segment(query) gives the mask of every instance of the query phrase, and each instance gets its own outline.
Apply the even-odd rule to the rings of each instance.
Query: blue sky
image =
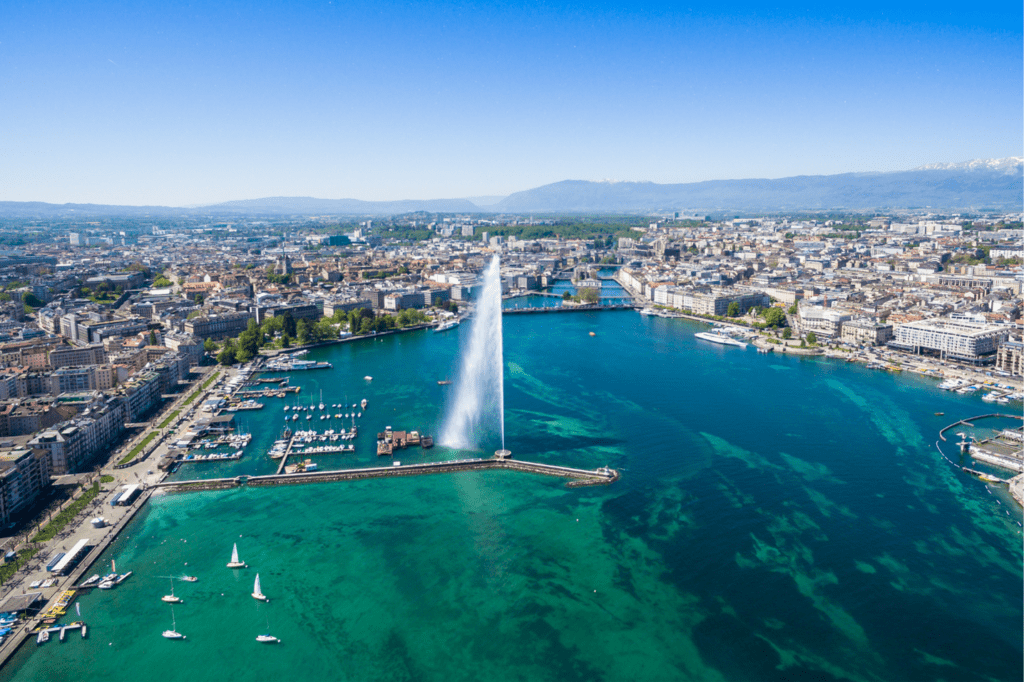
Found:
[[[56,2],[7,0],[0,30],[0,200],[185,205],[270,196],[352,197],[367,200],[501,195],[565,179],[672,182],[905,169],[929,163],[1021,155],[1024,144],[1022,3],[807,3],[435,2]]]

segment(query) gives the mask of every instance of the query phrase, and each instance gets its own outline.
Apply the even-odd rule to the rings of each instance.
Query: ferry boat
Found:
[[[639,311],[640,315],[647,316],[651,316],[656,315],[656,311],[650,307],[646,307]]]
[[[459,320],[453,320],[441,324],[434,329],[435,333],[446,331],[452,329],[456,327],[460,324]]]
[[[737,340],[716,329],[709,332],[699,332],[694,334],[694,337],[707,341],[723,345],[728,345],[740,347],[745,349],[747,344]]]

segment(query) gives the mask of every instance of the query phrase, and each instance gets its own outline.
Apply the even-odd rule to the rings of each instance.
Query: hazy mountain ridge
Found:
[[[714,180],[694,183],[660,184],[651,182],[567,180],[511,194],[497,203],[480,206],[467,199],[365,201],[354,199],[321,199],[310,197],[274,197],[233,201],[198,207],[131,206],[0,201],[0,216],[15,218],[81,218],[117,215],[136,217],[241,217],[249,215],[303,216],[318,215],[390,215],[420,211],[440,213],[537,213],[678,211],[704,213],[727,211],[792,211],[837,209],[854,210],[916,208],[1020,210],[1024,197],[1024,157],[1012,157],[947,164],[933,164],[907,171],[855,173],[764,179]]]
[[[857,173],[822,176],[799,176],[776,179],[713,180],[698,183],[666,184],[627,182],[597,182],[568,180],[513,194],[497,204],[493,210],[509,212],[559,212],[677,210],[703,212],[736,210],[759,211],[781,211],[843,209],[856,210],[921,207],[941,209],[974,208],[1019,209],[1024,198],[1024,160],[1012,158],[906,171]]]

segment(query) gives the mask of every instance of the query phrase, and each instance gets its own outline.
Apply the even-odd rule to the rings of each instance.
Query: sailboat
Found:
[[[255,599],[266,602],[269,602],[269,600],[261,591],[261,587],[258,572],[255,578],[253,591],[252,596]]]
[[[281,641],[279,639],[273,636],[269,634],[262,634],[257,636],[256,639],[257,642],[266,643],[278,643]],[[269,616],[267,616],[267,630],[269,630]]]
[[[176,623],[172,606],[172,629],[163,631],[162,636],[169,639],[185,639],[186,637],[180,633],[176,631]]]
[[[323,402],[322,389],[321,389],[320,393],[320,397],[319,410],[322,411],[324,410],[325,406]]]
[[[171,580],[171,594],[161,597],[161,601],[168,603],[182,603],[181,599],[174,595],[173,588],[173,577]]]
[[[232,552],[231,561],[227,565],[228,568],[245,568],[249,567],[245,563],[240,561],[238,556],[237,543],[234,543]]]

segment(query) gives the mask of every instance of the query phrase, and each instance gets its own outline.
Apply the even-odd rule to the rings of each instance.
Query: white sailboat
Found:
[[[269,634],[261,634],[256,637],[256,641],[262,643],[278,643],[281,641],[279,639],[273,636]],[[267,616],[267,629],[269,632],[269,616]]]
[[[261,592],[261,588],[259,576],[258,572],[255,578],[253,591],[252,596],[255,599],[266,602],[269,602],[269,599]]]
[[[169,639],[185,639],[186,637],[180,633],[176,631],[176,623],[172,606],[172,629],[163,631],[162,636]]]
[[[234,543],[232,552],[231,561],[227,565],[228,568],[245,568],[249,567],[245,563],[240,561],[237,548],[237,543]]]
[[[161,601],[168,603],[182,603],[181,599],[174,595],[173,588],[173,577],[171,580],[171,594],[161,597]]]

